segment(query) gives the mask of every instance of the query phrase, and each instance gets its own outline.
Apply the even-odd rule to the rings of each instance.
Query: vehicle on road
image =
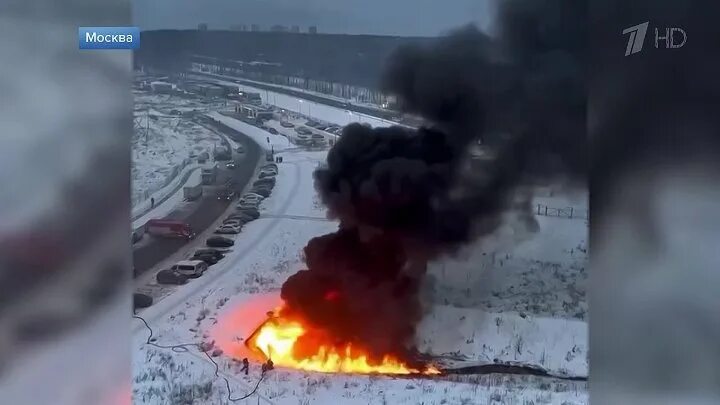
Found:
[[[226,168],[232,170],[234,170],[236,168],[236,164],[233,162],[230,162],[226,163]]]
[[[292,123],[285,121],[281,121],[280,124],[282,127],[287,128],[293,128],[295,125]]]
[[[243,145],[238,145],[237,149],[236,147],[236,152],[239,153],[244,153],[245,151],[245,149]]]
[[[238,234],[241,232],[242,228],[238,226],[228,225],[222,225],[215,230],[214,233],[219,234]]]
[[[225,189],[220,189],[216,191],[216,198],[219,200],[231,200],[235,197],[235,193],[234,190],[227,188],[223,188]]]
[[[169,269],[176,272],[177,272],[189,278],[197,278],[201,276],[207,270],[208,266],[204,261],[198,260],[187,260],[183,261],[179,261]]]
[[[133,296],[133,305],[134,309],[139,309],[146,308],[151,306],[153,302],[153,298],[150,296],[145,294],[139,293],[134,293]]]
[[[173,238],[183,238],[190,239],[194,238],[195,234],[190,225],[181,221],[158,219],[151,219],[145,224],[146,233],[155,236]]]
[[[188,277],[176,271],[169,270],[161,270],[156,276],[156,280],[158,284],[163,284],[182,285],[187,283]]]
[[[234,241],[231,239],[225,237],[217,236],[211,236],[213,237],[209,237],[206,241],[206,245],[209,247],[215,247],[224,248],[231,247],[234,245]]]
[[[194,201],[200,198],[203,193],[203,189],[201,183],[195,186],[191,186],[183,187],[183,194],[184,200],[189,201]]]
[[[272,134],[274,135],[278,135],[279,132],[274,128],[272,127],[268,127],[267,131]]]

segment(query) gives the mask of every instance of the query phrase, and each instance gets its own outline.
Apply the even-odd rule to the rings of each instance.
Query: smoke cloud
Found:
[[[497,35],[492,37],[469,25],[438,39],[431,47],[402,47],[390,58],[382,83],[385,90],[397,95],[405,111],[422,116],[429,124],[416,130],[403,127],[373,128],[354,123],[346,127],[327,157],[327,164],[315,171],[316,188],[331,217],[340,220],[340,231],[313,239],[305,248],[307,268],[290,277],[281,290],[288,309],[341,342],[361,345],[375,355],[394,353],[411,362],[416,326],[424,313],[418,292],[427,261],[451,253],[473,240],[492,233],[503,223],[505,213],[520,211],[525,222],[532,226],[528,191],[534,184],[560,178],[583,181],[586,173],[585,132],[585,84],[583,55],[585,11],[580,1],[505,1],[501,5]],[[485,158],[470,160],[470,149],[481,142]]]

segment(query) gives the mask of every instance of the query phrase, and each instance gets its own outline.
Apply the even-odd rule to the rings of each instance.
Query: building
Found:
[[[253,32],[257,32],[261,31],[260,26],[257,24],[252,24],[251,27],[251,31]]]
[[[299,33],[300,31],[300,27],[296,25],[293,25],[290,30],[290,32],[295,33]]]
[[[199,24],[198,25],[198,31],[207,31],[208,29],[208,24],[206,23],[201,23]]]
[[[287,32],[287,27],[282,25],[275,25],[271,27],[271,31],[274,32]]]
[[[246,31],[246,26],[242,24],[234,24],[236,25],[231,25],[230,29],[233,31]]]
[[[317,26],[310,26],[308,30],[308,33],[311,34],[317,34]]]

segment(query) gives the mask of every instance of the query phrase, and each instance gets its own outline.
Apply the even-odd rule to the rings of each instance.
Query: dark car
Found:
[[[239,213],[242,213],[247,214],[250,218],[255,219],[259,218],[260,215],[258,210],[255,208],[244,208],[236,211]]]
[[[133,307],[136,309],[142,308],[146,308],[152,305],[153,301],[152,297],[145,294],[138,293],[134,293],[133,296]]]
[[[217,249],[211,248],[200,248],[202,249],[198,249],[193,253],[196,255],[211,255],[220,259],[224,258],[226,250]]]
[[[321,124],[315,121],[310,120],[306,122],[305,125],[309,127],[316,127]]]
[[[270,187],[260,186],[256,186],[258,187],[254,187],[249,191],[267,198],[271,193],[271,189]]]
[[[273,169],[277,171],[278,169],[278,168],[277,164],[273,163],[269,163],[262,166],[261,169]]]
[[[200,260],[204,262],[209,266],[213,265],[219,262],[220,259],[213,255],[209,254],[197,254],[196,252],[196,254],[192,256],[189,260]]]
[[[270,127],[266,130],[270,133],[277,136],[278,132],[275,128]]]
[[[294,126],[294,124],[286,121],[282,121],[280,124],[282,127],[287,128],[293,128]]]
[[[263,179],[265,178],[272,177],[276,176],[276,173],[269,172],[263,171],[258,175],[259,179]]]
[[[230,247],[234,245],[234,241],[231,239],[224,237],[218,236],[214,236],[209,238],[206,240],[206,245],[210,247],[219,247],[221,248],[226,247]]]
[[[181,285],[187,283],[188,277],[176,271],[170,270],[162,270],[157,274],[156,279],[158,284],[166,284]]]
[[[270,176],[272,177],[268,177],[262,178],[253,182],[253,187],[262,186],[267,186],[274,187],[276,181],[274,177]]]

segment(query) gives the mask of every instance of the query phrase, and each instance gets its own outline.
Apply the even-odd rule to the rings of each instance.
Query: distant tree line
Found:
[[[274,32],[199,31],[193,30],[159,30],[141,32],[141,47],[134,53],[136,66],[142,65],[164,70],[178,71],[189,69],[194,54],[247,63],[255,61],[278,64],[257,69],[272,69],[266,74],[299,78],[309,81],[315,81],[377,89],[379,77],[388,56],[400,45],[411,43],[429,43],[432,38],[412,38],[379,36],[282,33]]]

